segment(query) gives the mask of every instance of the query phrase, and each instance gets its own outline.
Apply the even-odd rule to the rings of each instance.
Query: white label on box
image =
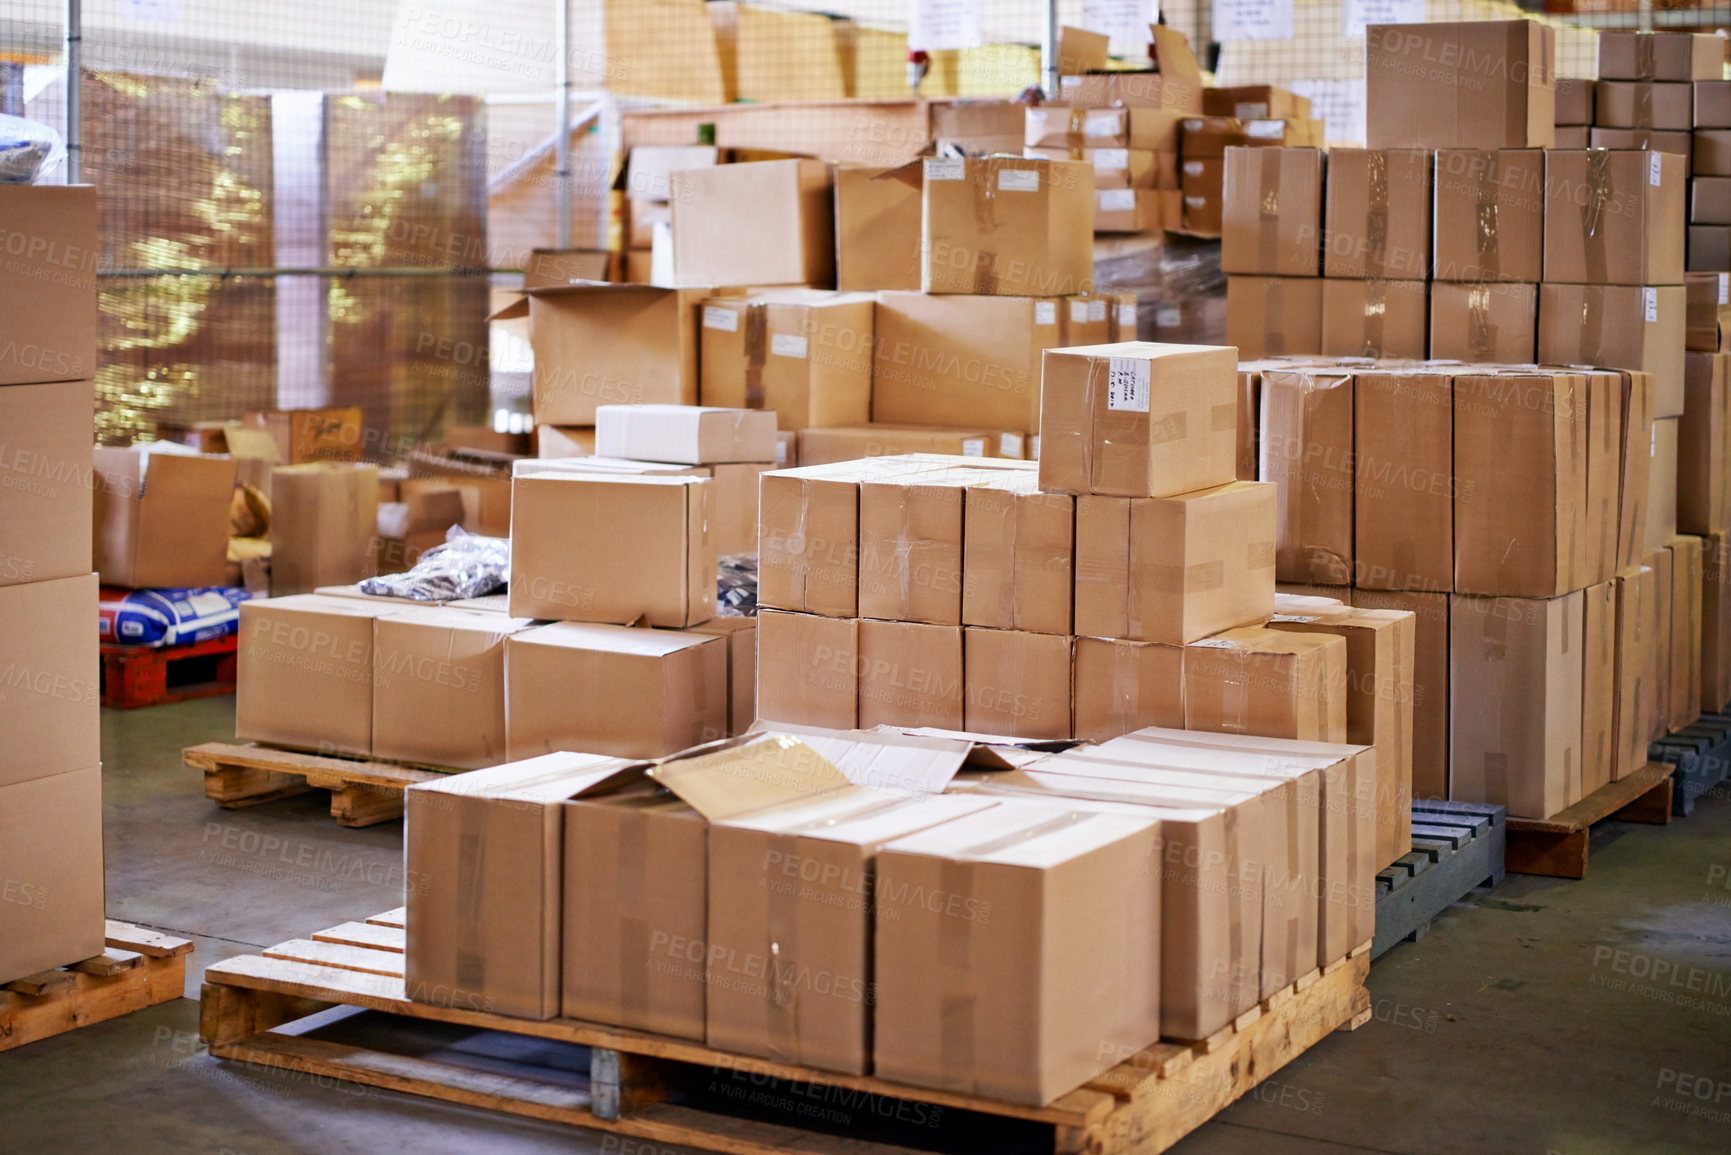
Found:
[[[999,172],[998,186],[1000,191],[1035,192],[1039,191],[1039,171],[1032,169],[1004,169]]]
[[[1248,40],[1291,40],[1294,36],[1294,0],[1217,0],[1213,10],[1213,38],[1220,43]]]
[[[1041,440],[1040,435],[1031,435],[1029,442],[1029,459],[1037,461],[1040,457],[1040,444]]]
[[[1204,639],[1189,644],[1193,647],[1200,648],[1238,648],[1240,644],[1237,640],[1213,638],[1215,639]]]
[[[1284,138],[1287,126],[1286,121],[1276,120],[1253,120],[1246,124],[1246,135],[1253,139],[1268,139],[1279,140]]]
[[[1021,435],[1013,432],[1005,432],[1000,434],[1000,456],[1005,458],[1020,459],[1023,453],[1023,439]]]
[[[1317,621],[1319,616],[1313,615],[1297,615],[1275,614],[1270,616],[1268,620],[1272,622],[1307,623]]]
[[[962,456],[984,457],[985,443],[983,439],[973,438],[963,439],[962,446]]]
[[[777,356],[802,359],[807,357],[808,341],[803,335],[775,334],[771,337],[770,353]]]
[[[1112,189],[1098,191],[1098,209],[1102,212],[1119,212],[1134,211],[1136,207],[1135,189]]]
[[[1089,138],[1112,137],[1120,134],[1122,121],[1120,112],[1085,115],[1083,122],[1083,136]]]
[[[1109,410],[1148,412],[1151,387],[1151,363],[1145,359],[1111,357],[1109,363],[1107,403]]]
[[[1051,301],[1040,301],[1035,303],[1035,315],[1034,319],[1036,325],[1052,325],[1057,323],[1056,303]]]
[[[1102,299],[1093,299],[1088,302],[1088,321],[1093,322],[1101,322],[1107,320],[1107,302]]]
[[[1084,300],[1071,300],[1069,313],[1071,322],[1084,323],[1088,321],[1088,303]]]
[[[718,307],[706,306],[703,311],[703,327],[706,328],[733,332],[738,330],[739,316],[734,310]]]
[[[1107,148],[1093,150],[1093,161],[1096,171],[1109,171],[1126,170],[1129,166],[1128,149]]]
[[[1198,160],[1184,161],[1183,170],[1187,175],[1196,176],[1202,175],[1205,170],[1204,162]]]
[[[1155,324],[1157,328],[1176,328],[1182,324],[1182,315],[1180,307],[1169,306],[1156,309]]]
[[[1662,180],[1661,154],[1656,151],[1649,154],[1649,183],[1653,186],[1661,186]]]
[[[1234,110],[1234,116],[1239,119],[1252,120],[1266,119],[1269,115],[1269,105],[1265,102],[1259,101],[1257,102],[1241,102],[1236,104]]]
[[[927,158],[924,163],[923,172],[925,181],[965,180],[965,161],[961,158]]]
[[[1731,302],[1731,273],[1719,273],[1718,278],[1718,303],[1723,306]]]
[[[1363,38],[1366,25],[1421,23],[1425,20],[1425,0],[1346,0],[1343,9],[1343,35],[1349,39]]]
[[[1133,332],[1138,322],[1136,305],[1121,304],[1117,308],[1118,325],[1121,329],[1128,328]]]
[[[1658,322],[1658,305],[1657,288],[1643,288],[1643,297],[1644,319],[1646,323],[1652,324]]]
[[[778,437],[775,452],[775,460],[778,465],[785,465],[787,456],[788,443]]]
[[[1064,88],[1080,87],[1083,79],[1081,76],[1073,76],[1067,75],[1060,78],[1060,85]]]

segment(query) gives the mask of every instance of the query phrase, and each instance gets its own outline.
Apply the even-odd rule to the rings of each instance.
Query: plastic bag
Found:
[[[757,558],[755,554],[740,554],[720,557],[718,566],[717,617],[754,616],[757,612]]]
[[[53,172],[65,158],[66,153],[60,134],[48,124],[0,113],[0,184],[30,184]]]
[[[253,596],[245,589],[231,587],[173,588],[133,590],[103,587],[99,599],[99,638],[101,642],[153,647],[198,643],[238,633],[239,605]]]
[[[509,540],[469,534],[457,525],[447,531],[445,544],[428,549],[408,572],[366,579],[360,585],[362,592],[373,595],[397,597],[426,602],[439,602],[480,597],[502,589],[509,580]]]

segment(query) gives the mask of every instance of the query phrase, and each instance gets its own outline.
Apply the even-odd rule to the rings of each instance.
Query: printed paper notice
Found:
[[[1144,359],[1114,357],[1109,359],[1107,403],[1109,410],[1148,412],[1151,387],[1151,363]]]
[[[999,171],[998,187],[1000,191],[1035,192],[1039,191],[1039,172],[1035,170],[1004,169]]]
[[[967,49],[981,46],[983,42],[980,0],[912,0],[908,41],[908,49],[931,51]]]
[[[1294,36],[1294,0],[1219,0],[1214,7],[1214,31],[1216,40],[1223,43],[1250,40],[1289,40]]]
[[[1152,42],[1150,25],[1158,22],[1159,6],[1157,0],[1084,0],[1082,26],[1090,31],[1106,35],[1111,38],[1111,50],[1118,55],[1128,55],[1130,46],[1143,46]]]
[[[1425,0],[1345,0],[1343,7],[1343,32],[1348,39],[1364,37],[1366,25],[1421,23],[1425,21]]]
[[[923,167],[923,176],[926,181],[945,181],[965,179],[965,161],[961,158],[926,158]]]
[[[738,314],[730,309],[711,306],[706,306],[703,310],[703,328],[722,330],[732,332],[738,330]]]
[[[984,457],[985,443],[983,439],[975,439],[971,438],[962,440],[962,456]]]

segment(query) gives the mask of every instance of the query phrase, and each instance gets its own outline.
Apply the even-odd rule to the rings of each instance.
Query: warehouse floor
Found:
[[[1731,1151],[1731,791],[1703,800],[1694,815],[1667,828],[1609,824],[1595,834],[1591,877],[1578,883],[1514,876],[1493,895],[1453,907],[1424,940],[1397,948],[1370,972],[1376,1020],[1354,1034],[1336,1034],[1177,1148],[1182,1155],[1326,1155],[1337,1152],[1594,1154]],[[666,1155],[676,1152],[394,1094],[216,1061],[196,1049],[198,969],[217,960],[401,904],[400,824],[350,831],[334,824],[320,792],[245,810],[221,811],[203,797],[200,776],[180,765],[181,747],[232,734],[232,699],[211,699],[131,712],[103,711],[109,915],[196,939],[186,999],[0,1055],[0,1151],[252,1155],[397,1149],[429,1153],[614,1151]]]

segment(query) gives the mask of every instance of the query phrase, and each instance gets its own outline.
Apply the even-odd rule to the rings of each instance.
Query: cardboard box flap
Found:
[[[928,795],[941,793],[971,757],[975,745],[964,737],[932,732],[905,731],[886,726],[868,730],[845,731],[793,725],[776,724],[767,728],[775,733],[796,736],[837,767],[852,784],[894,794]]]
[[[1323,768],[1341,761],[1371,753],[1368,746],[1307,741],[1207,731],[1194,731],[1148,727],[1087,749],[1084,753],[1098,753],[1113,758],[1158,756],[1157,751],[1219,751],[1257,755],[1270,770],[1288,767],[1296,769]],[[1405,611],[1383,611],[1397,614]]]
[[[530,306],[527,296],[519,294],[503,306],[489,314],[486,319],[490,322],[528,318]]]
[[[840,769],[799,738],[787,734],[761,733],[702,747],[659,764],[648,773],[713,823],[742,816],[767,808],[855,789]]]
[[[934,727],[900,728],[885,726],[877,728],[882,731],[892,731],[912,736],[960,740],[970,744],[965,765],[983,769],[1006,770],[1023,767],[1054,752],[1070,748],[1078,744],[1076,739],[1027,739],[1011,736],[947,730]]]
[[[642,774],[649,764],[644,762],[577,752],[557,752],[417,783],[410,788],[422,793],[539,805],[552,804],[588,793],[597,793]],[[439,616],[452,612],[440,609]]]
[[[274,435],[268,431],[245,428],[237,425],[224,427],[223,434],[229,456],[237,458],[252,458],[263,459],[274,464],[281,464],[280,448]]]
[[[900,853],[925,854],[950,860],[991,863],[1040,869],[1050,868],[1139,832],[1158,827],[1158,820],[1152,813],[1146,818],[1066,806],[1057,801],[1005,799],[989,809],[978,811],[897,840],[888,848]]]
[[[1065,25],[1060,30],[1058,58],[1060,75],[1075,75],[1104,69],[1108,63],[1110,37],[1101,33],[1081,28]]]

